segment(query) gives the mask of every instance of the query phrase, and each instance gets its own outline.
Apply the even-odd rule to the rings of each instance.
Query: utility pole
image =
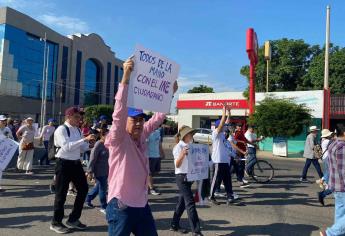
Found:
[[[45,90],[46,92],[45,85],[45,81],[46,75],[45,77],[46,65],[46,51],[47,45],[46,43],[47,37],[45,32],[45,35],[43,39],[41,37],[40,41],[44,41],[44,47],[43,64],[42,81],[42,85],[41,90],[42,88],[41,99],[41,111],[40,124],[40,128],[42,129],[45,123],[44,112],[44,104]]]
[[[324,96],[323,109],[323,113],[322,126],[324,129],[329,128],[330,124],[330,98],[329,77],[329,56],[330,36],[330,7],[328,4],[327,8],[326,21],[326,33],[325,54],[325,59],[324,80]]]
[[[266,93],[270,92],[269,91],[269,63],[271,59],[271,50],[270,43],[271,42],[267,41],[265,43],[265,56],[264,54],[265,58],[267,67],[266,70]]]
[[[42,128],[45,125],[46,121],[46,117],[47,97],[48,80],[48,71],[49,65],[48,67],[49,61],[49,46],[47,49],[46,61],[45,65],[46,63],[45,74],[45,87],[44,98],[43,115],[43,124]]]

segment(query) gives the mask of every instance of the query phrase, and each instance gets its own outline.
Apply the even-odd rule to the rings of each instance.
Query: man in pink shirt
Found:
[[[145,122],[146,116],[141,109],[127,108],[128,86],[131,72],[134,66],[133,60],[129,59],[124,64],[124,72],[122,80],[115,98],[116,100],[114,109],[112,126],[106,138],[105,145],[109,150],[109,173],[108,180],[109,184],[108,195],[108,205],[106,211],[106,216],[109,226],[108,228],[109,236],[128,236],[132,233],[138,236],[158,236],[157,231],[150,207],[148,205],[148,186],[147,179],[149,172],[149,168],[148,159],[145,155],[146,145],[146,140],[150,134],[162,124],[165,118],[165,114],[159,113],[155,113],[151,119]],[[175,93],[178,87],[176,81],[173,88]]]

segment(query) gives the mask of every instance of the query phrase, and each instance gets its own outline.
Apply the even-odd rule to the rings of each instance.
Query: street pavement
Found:
[[[197,209],[205,235],[227,235],[236,236],[255,235],[296,236],[319,235],[319,229],[331,225],[333,221],[334,201],[333,197],[326,198],[326,206],[322,207],[318,202],[316,193],[321,190],[315,183],[317,173],[312,165],[309,171],[310,183],[300,183],[299,180],[301,171],[304,165],[304,160],[292,158],[273,158],[269,153],[261,153],[260,157],[268,160],[275,167],[275,178],[268,184],[259,184],[252,182],[250,187],[245,189],[239,188],[239,183],[233,181],[234,190],[242,198],[233,205],[227,206],[224,198],[219,200],[223,203],[219,206],[207,205]],[[7,191],[0,194],[0,236],[34,236],[41,235],[48,236],[56,234],[48,229],[52,215],[54,196],[50,194],[48,187],[53,175],[53,167],[35,167],[35,175],[29,176],[11,171],[4,172],[3,186]],[[170,222],[177,199],[178,191],[175,183],[171,151],[173,144],[172,138],[166,138],[164,144],[166,158],[162,162],[162,172],[155,180],[158,188],[161,192],[162,196],[150,196],[149,201],[157,226],[159,235],[181,235],[169,231]],[[107,236],[107,226],[104,215],[100,212],[98,208],[92,209],[84,208],[81,221],[90,227],[84,232],[74,232],[70,235],[82,236],[91,235]],[[75,197],[68,196],[67,199],[65,215],[69,215]],[[189,229],[186,212],[182,218],[181,225]],[[99,206],[98,198],[94,203]]]

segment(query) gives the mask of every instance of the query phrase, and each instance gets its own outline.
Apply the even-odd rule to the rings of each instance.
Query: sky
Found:
[[[233,91],[243,91],[247,86],[247,80],[239,74],[241,67],[249,63],[245,49],[246,37],[246,30],[251,27],[256,31],[260,46],[267,40],[274,40],[283,38],[302,39],[307,43],[323,45],[325,40],[326,5],[331,5],[331,42],[340,46],[345,47],[345,0],[339,0],[248,0],[242,1],[236,0],[175,0],[171,1],[153,0],[97,0],[0,0],[0,6],[9,6],[30,16],[64,35],[76,33],[98,33],[116,54],[116,56],[123,60],[132,55],[136,44],[140,44],[176,61],[181,67],[179,78],[179,94],[184,92],[193,87],[202,84],[213,87],[216,92]]]

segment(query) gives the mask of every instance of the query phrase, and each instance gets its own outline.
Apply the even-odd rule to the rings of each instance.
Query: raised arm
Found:
[[[145,139],[155,130],[161,125],[166,117],[166,115],[162,113],[155,113],[150,120],[145,123],[144,126],[143,134]],[[175,82],[173,88],[173,93],[175,94],[178,89],[178,85],[176,81]]]
[[[126,126],[128,114],[127,102],[128,92],[128,86],[130,78],[130,75],[133,69],[134,64],[132,59],[128,59],[123,65],[124,69],[124,73],[115,98],[116,101],[114,107],[114,111],[112,115],[112,119],[113,119],[111,128],[107,136],[105,144],[108,147],[116,145],[121,138],[123,138],[126,131]]]

